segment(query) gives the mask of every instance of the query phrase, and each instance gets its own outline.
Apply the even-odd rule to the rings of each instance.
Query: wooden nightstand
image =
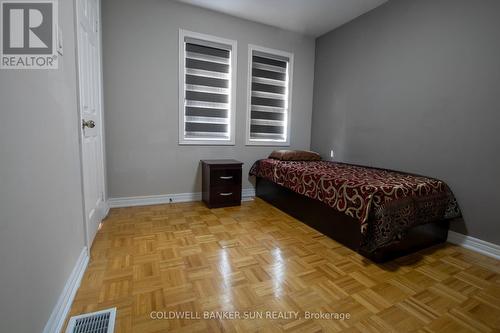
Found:
[[[242,164],[244,163],[234,160],[201,160],[202,168],[202,198],[203,200],[209,208],[214,208],[241,205],[242,174]]]

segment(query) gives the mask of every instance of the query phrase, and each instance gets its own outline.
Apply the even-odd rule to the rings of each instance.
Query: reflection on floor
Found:
[[[500,330],[500,261],[448,244],[432,248],[381,266],[376,265],[262,201],[257,199],[237,207],[209,210],[201,203],[192,203],[113,209],[98,234],[91,251],[91,259],[70,313],[74,315],[115,306],[117,310],[116,332],[275,332],[284,331],[317,332],[410,332],[457,332],[466,331],[491,332]]]

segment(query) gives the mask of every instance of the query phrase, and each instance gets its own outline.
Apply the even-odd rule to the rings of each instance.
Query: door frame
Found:
[[[86,1],[84,0],[73,0],[74,12],[74,29],[76,76],[77,112],[79,152],[80,164],[80,174],[83,216],[84,243],[90,256],[91,243],[89,235],[85,202],[84,173],[84,161],[82,141],[83,134],[82,121],[82,113],[80,99],[80,91],[79,48],[78,31],[79,27],[78,16],[78,9],[79,11],[78,1]],[[100,141],[102,157],[102,186],[104,194],[104,207],[98,208],[99,219],[103,220],[109,213],[107,181],[105,134],[104,109],[103,86],[103,69],[102,65],[103,61],[102,50],[102,27],[101,4],[101,0],[96,0],[97,4],[98,30],[98,49],[99,59],[98,64],[100,84],[99,91],[100,119],[99,117],[100,127]]]

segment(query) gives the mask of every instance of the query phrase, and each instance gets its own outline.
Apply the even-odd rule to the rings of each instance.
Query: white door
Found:
[[[100,223],[106,213],[105,207],[104,180],[103,133],[102,127],[101,68],[99,22],[100,4],[99,0],[76,0],[77,22],[77,51],[79,86],[79,103],[82,126],[81,137],[81,142],[84,202],[86,225],[86,240],[89,250]]]

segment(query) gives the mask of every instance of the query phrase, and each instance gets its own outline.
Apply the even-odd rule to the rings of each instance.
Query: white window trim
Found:
[[[179,29],[179,83],[178,87],[179,91],[179,145],[235,145],[235,118],[236,110],[237,56],[237,41],[199,33],[181,29]],[[211,139],[195,140],[185,139],[185,112],[184,108],[185,92],[185,50],[184,43],[185,37],[193,38],[221,44],[231,45],[231,65],[230,69],[231,73],[231,89],[229,98],[230,98],[229,122],[230,128],[229,132],[230,136],[229,140],[215,139]]]
[[[293,80],[294,54],[289,52],[259,46],[250,44],[248,46],[248,53],[247,90],[247,104],[246,127],[246,145],[251,146],[290,146],[290,134],[291,120],[292,102]],[[258,140],[250,140],[251,110],[252,79],[252,57],[253,51],[258,51],[274,55],[286,57],[289,59],[288,87],[288,108],[286,128],[286,141]]]

